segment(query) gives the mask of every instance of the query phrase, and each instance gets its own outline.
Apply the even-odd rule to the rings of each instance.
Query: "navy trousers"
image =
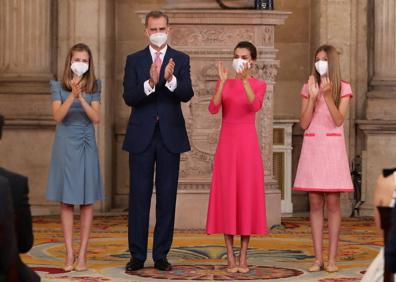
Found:
[[[128,229],[129,250],[132,257],[141,261],[145,261],[147,257],[147,249],[150,207],[153,188],[154,170],[155,172],[156,200],[156,222],[154,232],[153,250],[152,255],[154,261],[166,258],[172,244],[174,227],[176,200],[179,171],[180,155],[170,152],[165,146],[162,140],[158,122],[151,143],[142,153],[129,155],[130,181],[129,208]]]

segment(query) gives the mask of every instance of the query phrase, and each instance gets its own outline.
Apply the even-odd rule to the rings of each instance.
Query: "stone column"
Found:
[[[182,155],[180,174],[180,181],[177,205],[176,228],[201,228],[205,225],[207,204],[211,178],[213,158],[217,143],[220,126],[221,115],[213,116],[209,114],[207,108],[214,91],[217,78],[217,61],[222,60],[228,69],[232,70],[231,64],[233,56],[233,49],[240,40],[247,40],[253,42],[258,49],[258,57],[254,72],[256,77],[267,81],[267,91],[263,108],[257,116],[257,128],[264,161],[267,204],[267,214],[269,226],[280,223],[280,192],[274,179],[272,167],[273,93],[279,61],[275,59],[277,51],[274,46],[275,26],[283,23],[289,13],[281,11],[275,11],[200,9],[171,9],[165,10],[170,19],[171,33],[169,42],[171,46],[190,55],[191,59],[191,74],[195,96],[189,103],[183,105],[183,110],[186,121],[192,148],[191,152]],[[138,13],[144,18],[147,11],[142,11]]]
[[[396,163],[396,154],[394,148],[396,145],[396,114],[395,110],[396,104],[396,53],[395,49],[396,41],[396,3],[392,0],[377,0],[369,5],[369,30],[374,40],[369,41],[370,50],[369,57],[369,90],[367,93],[367,107],[366,118],[358,121],[359,127],[364,132],[363,171],[363,188],[365,204],[362,207],[362,213],[371,215],[373,207],[372,204],[376,179],[384,167],[394,167]]]
[[[396,82],[396,20],[395,22],[396,5],[395,1],[389,0],[376,0],[374,8],[374,26],[375,30],[374,35],[374,52],[373,56],[374,61],[373,64],[374,70],[371,85],[378,88],[379,87],[395,86]]]
[[[311,42],[311,58],[313,58],[314,52],[320,45],[329,44],[335,46],[339,52],[340,56],[340,60],[342,79],[352,83],[352,89],[355,94],[354,75],[354,66],[352,66],[354,53],[356,50],[351,48],[351,42],[354,39],[356,31],[355,20],[356,7],[352,0],[336,0],[332,1],[322,0],[311,0],[312,9]],[[351,142],[351,147],[353,147],[354,140],[350,138],[349,132],[354,114],[355,110],[355,100],[352,99],[349,114],[349,118],[344,122],[345,134],[347,143]],[[344,27],[352,27],[349,29]]]

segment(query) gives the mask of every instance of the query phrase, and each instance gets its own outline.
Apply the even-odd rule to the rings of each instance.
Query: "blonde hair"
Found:
[[[85,86],[85,93],[93,93],[97,91],[96,77],[94,71],[94,66],[91,49],[85,44],[83,43],[78,43],[70,49],[66,58],[62,82],[62,87],[67,90],[72,91],[71,82],[73,78],[73,73],[71,69],[71,62],[74,52],[87,52],[89,57],[89,68],[87,72],[83,75],[80,83]]]
[[[341,83],[341,75],[339,57],[338,50],[337,52],[336,48],[330,45],[322,45],[316,50],[315,55],[313,61],[312,75],[316,78],[316,80],[320,85],[320,80],[321,78],[319,73],[317,72],[315,67],[316,57],[319,52],[323,51],[326,53],[328,61],[328,76],[333,86],[332,92],[332,96],[336,106],[338,107],[340,103]]]

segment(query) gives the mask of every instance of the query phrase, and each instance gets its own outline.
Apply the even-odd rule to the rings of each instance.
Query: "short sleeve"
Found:
[[[341,98],[349,97],[353,97],[352,88],[351,90],[351,85],[349,83],[342,81],[341,82]]]
[[[210,101],[208,109],[210,113],[215,114],[217,114],[219,111],[221,107],[222,103],[223,102],[221,102],[217,105],[214,104],[213,99],[214,96],[213,96]],[[220,84],[220,80],[218,80],[216,84],[215,90],[215,94],[216,93],[218,89]]]
[[[52,96],[53,101],[61,101],[61,87],[59,81],[51,80],[50,83],[50,89]]]
[[[300,92],[300,96],[303,98],[308,99],[309,97],[308,85],[309,84],[305,83],[302,88]]]
[[[96,82],[97,87],[97,91],[94,93],[93,94],[92,101],[96,101],[100,102],[101,100],[101,82],[102,81],[98,80]]]

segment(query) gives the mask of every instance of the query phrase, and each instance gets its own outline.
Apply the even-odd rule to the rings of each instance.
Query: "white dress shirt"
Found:
[[[165,87],[166,86],[172,93],[177,87],[177,80],[175,76],[173,75],[172,74],[172,78],[170,81],[166,81]],[[144,91],[147,96],[154,92],[155,92],[155,84],[153,88],[150,85],[149,80],[146,80],[144,83]],[[162,64],[168,64],[168,62],[164,62],[165,52],[166,54],[167,49],[167,45],[165,45],[165,47],[160,50],[160,58],[162,62]],[[149,47],[149,48],[152,58],[153,63],[155,60],[156,54],[158,51],[154,49],[150,44]]]

